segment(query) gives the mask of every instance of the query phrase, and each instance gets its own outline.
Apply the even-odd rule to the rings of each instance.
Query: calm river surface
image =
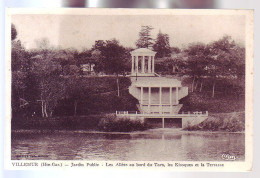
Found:
[[[12,159],[15,160],[42,160],[97,160],[148,161],[204,161],[223,161],[221,154],[227,154],[236,156],[237,161],[243,161],[245,158],[245,137],[244,133],[218,133],[196,132],[186,133],[188,132],[160,133],[146,134],[142,133],[122,134],[71,132],[41,133],[28,133],[22,132],[16,133],[12,133]]]

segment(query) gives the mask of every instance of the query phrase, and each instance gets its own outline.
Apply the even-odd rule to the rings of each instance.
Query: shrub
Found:
[[[243,112],[235,112],[231,113],[224,113],[212,114],[205,120],[199,124],[193,126],[189,126],[183,129],[186,130],[193,131],[197,130],[206,131],[218,131],[237,132],[241,132],[245,131],[245,113]]]
[[[111,115],[107,115],[103,118],[100,121],[98,125],[100,130],[108,132],[125,132],[138,131],[142,131],[148,129],[148,125],[144,122],[140,121],[142,120],[138,118],[134,119],[136,120],[125,117],[116,117],[116,115],[112,114]]]

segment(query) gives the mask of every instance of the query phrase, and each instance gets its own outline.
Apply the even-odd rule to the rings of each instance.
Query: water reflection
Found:
[[[12,160],[23,159],[27,159],[32,160],[36,159],[55,160],[115,160],[152,161],[156,160],[160,161],[187,161],[191,160],[196,161],[223,161],[220,155],[225,154],[235,155],[238,161],[243,161],[244,159],[245,149],[244,134],[240,133],[183,133],[177,132],[173,134],[167,134],[163,133],[159,134],[114,134],[92,133],[81,133],[67,132],[65,133],[36,133],[32,134],[26,133],[12,133]]]

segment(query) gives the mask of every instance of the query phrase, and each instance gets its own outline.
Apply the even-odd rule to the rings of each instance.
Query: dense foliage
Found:
[[[150,26],[143,26],[142,25],[141,30],[139,33],[139,38],[136,42],[137,49],[138,48],[148,48],[152,46],[153,45],[153,41],[154,41],[152,37],[151,36],[151,30],[154,28]]]
[[[170,53],[171,53],[169,41],[169,35],[167,34],[163,34],[160,30],[157,36],[157,40],[156,38],[154,45],[153,46],[153,50],[157,52],[156,55],[156,57],[160,58],[165,57],[169,57]]]
[[[138,131],[142,131],[148,129],[149,127],[147,124],[147,123],[141,121],[141,119],[132,119],[121,117],[117,117],[114,115],[107,115],[101,119],[98,125],[100,130],[110,132],[125,132]]]
[[[231,113],[223,113],[213,114],[208,117],[210,118],[208,118],[199,124],[198,125],[190,126],[189,126],[183,129],[187,130],[192,131],[198,130],[203,131],[217,131],[236,132],[241,132],[245,131],[245,113],[243,112],[235,112]]]

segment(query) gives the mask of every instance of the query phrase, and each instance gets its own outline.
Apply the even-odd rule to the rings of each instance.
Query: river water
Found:
[[[105,133],[93,133],[68,131],[66,132],[44,133],[35,133],[26,132],[12,133],[11,148],[12,146],[12,160],[99,160],[146,161],[223,161],[222,155],[225,154],[235,156],[237,161],[244,161],[245,157],[245,137],[244,133],[229,133],[187,132],[168,132],[148,133],[144,132],[127,134]]]

